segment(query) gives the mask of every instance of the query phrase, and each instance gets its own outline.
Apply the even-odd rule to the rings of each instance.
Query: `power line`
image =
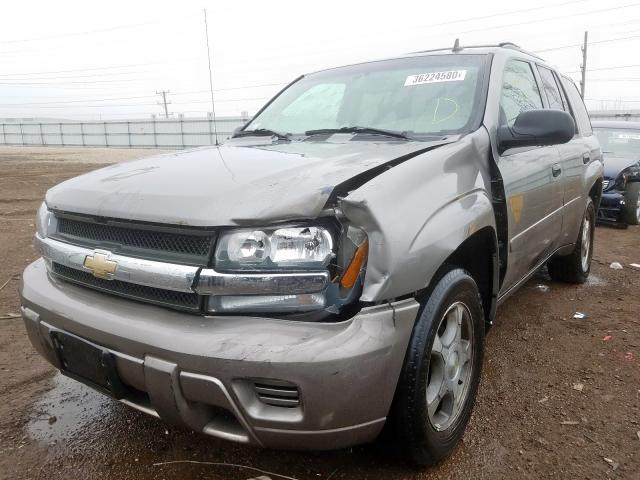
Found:
[[[633,82],[640,81],[640,77],[635,77],[637,78],[625,78],[605,79],[590,79],[591,82]]]
[[[620,98],[593,98],[587,97],[586,100],[593,101],[604,101],[608,102],[615,101],[620,101],[626,103],[640,103],[640,100],[628,100]]]
[[[632,35],[634,36],[629,36],[602,40],[589,42],[589,46],[599,44],[615,42],[625,40],[640,38],[640,35]],[[579,47],[583,45],[582,43],[577,43],[575,44],[571,44],[555,47],[538,50],[534,50],[533,53],[542,53],[552,51],[560,50],[568,48]]]
[[[504,24],[495,26],[479,28],[458,32],[459,34],[466,33],[472,33],[482,31],[497,29],[502,29],[517,26],[527,25],[559,19],[565,17],[556,15],[557,16],[548,17],[540,19],[530,20],[516,23]],[[588,15],[596,13],[601,13],[613,11],[640,6],[640,2],[633,3],[620,6],[582,12],[572,13],[570,17],[574,18],[580,16]]]
[[[39,105],[43,105],[58,104],[62,103],[64,104],[93,102],[121,100],[126,100],[146,98],[155,98],[157,95],[145,95],[142,96],[116,97],[112,98],[92,99],[78,100],[52,101],[48,102],[28,102],[18,103],[0,104],[0,106],[18,106]]]
[[[45,76],[29,77],[25,76],[19,77],[10,77],[0,78],[0,82],[44,82],[62,80],[60,83],[68,83],[64,80],[69,79],[93,78],[96,77],[100,78],[107,77],[130,77],[132,76],[149,74],[154,72],[154,70],[145,69],[140,71],[116,72],[102,72],[87,74],[66,75],[60,76]]]
[[[18,85],[2,85],[0,82],[0,93],[4,87],[5,88],[17,87],[22,89],[43,88],[50,90],[71,90],[76,93],[80,91],[99,90],[94,94],[97,95],[101,92],[106,92],[107,95],[114,95],[113,91],[105,91],[110,86],[94,86],[89,84],[85,85],[68,86],[60,85],[35,85],[30,86]],[[256,88],[268,86],[269,85],[251,85],[240,87],[235,87],[219,89],[214,90],[214,92],[235,90],[249,88]],[[142,87],[134,86],[130,87],[122,86],[122,88],[127,88],[127,91],[133,93],[148,91]],[[177,95],[196,93],[209,93],[209,90],[198,90],[198,91],[175,93]],[[289,82],[281,82],[273,85],[285,86]],[[35,97],[30,95],[26,97],[21,98],[46,98],[44,97]],[[55,97],[45,97],[48,98],[57,98]],[[13,96],[12,94],[12,98],[19,98]],[[120,86],[116,86],[116,88],[120,88]]]
[[[167,60],[163,61],[144,63],[139,63],[119,65],[73,69],[50,71],[31,72],[15,73],[6,73],[0,74],[0,77],[6,77],[28,75],[35,75],[54,74],[63,73],[82,72],[93,71],[108,70],[120,68],[125,68],[156,65],[167,65]],[[187,59],[178,59],[173,61],[179,62],[190,61],[196,60],[195,56]]]
[[[589,26],[593,29],[598,29],[609,28],[613,26],[622,25],[626,25],[631,23],[635,23],[640,21],[640,18],[636,18],[634,19],[628,20],[621,22],[616,22],[600,23],[595,25]],[[622,34],[629,32],[618,32]]]
[[[8,40],[0,40],[0,44],[6,44],[25,43],[49,40],[60,38],[97,34],[126,29],[133,29],[142,27],[170,22],[175,24],[175,16],[169,19],[134,24],[122,25],[98,29],[89,30],[52,35],[22,39]],[[186,21],[186,16],[179,20],[182,22]]]
[[[18,77],[35,76],[34,80],[38,80],[41,75],[55,75],[60,73],[87,72],[96,72],[98,73],[89,74],[90,76],[105,75],[113,75],[133,73],[141,73],[139,72],[115,72],[111,73],[107,72],[101,72],[104,70],[111,70],[123,68],[134,68],[154,66],[154,65],[167,67],[172,63],[185,63],[197,60],[194,56],[189,58],[173,59],[169,62],[166,60],[160,62],[138,63],[132,63],[124,65],[112,65],[108,67],[74,68],[67,70],[53,70],[41,72],[4,73],[0,74],[0,77]],[[82,77],[78,75],[71,76],[66,76],[61,78],[67,78]],[[42,80],[49,80],[49,78],[42,78]]]
[[[140,103],[118,104],[96,105],[74,105],[78,108],[109,108],[120,107],[147,106],[160,105],[164,107],[166,94],[171,93],[168,91],[159,91],[156,95],[162,95],[163,98],[161,102],[151,103]],[[257,101],[269,99],[267,97],[249,97],[247,98],[224,99],[216,101],[223,103],[228,103],[248,101]],[[211,100],[199,100],[179,102],[172,102],[166,99],[166,105],[179,105],[202,104],[209,104]],[[28,104],[0,104],[0,108],[23,108],[30,105]],[[46,105],[42,106],[31,107],[36,109],[45,108],[71,108],[67,105]]]
[[[592,68],[587,69],[587,71],[596,71],[613,70],[618,69],[631,68],[640,67],[640,64],[635,64],[631,65],[623,65],[606,67]],[[580,69],[577,71],[564,72],[569,74],[574,73],[581,73]]]
[[[437,26],[448,25],[459,23],[465,23],[470,21],[481,20],[503,16],[506,16],[521,13],[526,13],[534,11],[547,9],[551,7],[555,8],[580,3],[584,3],[590,0],[574,0],[556,4],[547,4],[543,6],[532,7],[530,8],[514,10],[473,17],[468,17],[464,19],[453,20],[445,22],[441,22],[425,25],[417,26],[417,28],[433,27]]]
[[[101,102],[148,98],[155,98],[157,95],[142,95],[138,96],[117,97],[105,98],[97,98],[78,100],[65,100],[45,102],[19,102],[7,104],[0,104],[0,106],[5,105],[11,106],[13,105],[18,106],[40,105],[59,104],[95,102]],[[278,83],[258,84],[226,88],[214,89],[214,92],[234,91],[244,89],[259,88],[275,86],[281,86],[285,84],[285,82]],[[175,92],[171,95],[178,96],[191,95],[209,93],[209,90],[193,90],[195,91]],[[252,99],[231,99],[228,101],[250,100]],[[30,95],[25,98],[32,98]],[[43,97],[46,98],[55,98],[53,97]],[[262,99],[267,97],[258,97]],[[185,104],[190,102],[181,102]]]
[[[38,85],[51,86],[73,84],[86,84],[90,85],[97,84],[128,83],[137,82],[135,81],[146,80],[144,79],[135,80],[133,79],[122,79],[118,80],[112,79],[111,80],[71,81],[56,82],[36,81],[6,81],[4,80],[0,81],[0,85],[5,86],[17,85],[20,86],[40,86]]]
[[[76,107],[77,108],[108,108],[121,107],[144,106],[153,106],[159,103],[151,102],[153,103],[141,103],[119,104],[95,105],[85,105],[73,106],[71,107],[67,105],[47,105],[43,106],[31,107],[37,109],[63,108],[63,109]],[[0,106],[0,108],[24,108],[26,105],[14,104],[5,104]]]
[[[640,67],[640,64],[634,64],[632,65],[628,65],[616,66],[608,67],[594,68],[588,70],[590,71],[594,71],[611,70],[616,69],[631,68]]]

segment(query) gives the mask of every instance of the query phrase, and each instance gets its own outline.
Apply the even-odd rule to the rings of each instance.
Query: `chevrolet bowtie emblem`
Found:
[[[111,279],[117,268],[117,262],[110,260],[111,252],[104,250],[94,250],[93,255],[86,255],[83,266],[91,272],[96,277],[104,279]]]

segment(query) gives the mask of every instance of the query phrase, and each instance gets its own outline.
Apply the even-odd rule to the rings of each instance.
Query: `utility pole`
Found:
[[[585,95],[586,81],[587,57],[588,33],[588,31],[584,31],[584,42],[582,48],[581,46],[582,53],[581,76],[581,80],[580,84],[581,88],[581,95],[584,100]]]
[[[213,86],[212,76],[211,57],[209,41],[208,27],[207,20],[207,11],[205,7],[204,12],[204,18],[205,32],[207,47],[208,62],[209,72],[209,78],[212,110],[214,131],[215,137],[215,146],[219,145],[217,134],[217,126],[215,108]]]
[[[162,102],[158,102],[158,105],[162,106],[164,108],[165,118],[169,119],[168,105],[172,103],[171,102],[167,100],[167,94],[171,92],[170,91],[166,91],[162,90],[163,91],[156,91],[156,94],[162,96]]]

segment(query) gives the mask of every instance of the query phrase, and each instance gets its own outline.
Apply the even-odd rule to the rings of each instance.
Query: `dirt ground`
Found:
[[[500,308],[496,324],[488,334],[482,381],[474,413],[464,439],[451,458],[433,468],[422,471],[409,466],[390,453],[390,445],[384,441],[352,449],[320,453],[279,452],[232,444],[166,425],[118,403],[60,375],[35,353],[28,341],[20,318],[13,318],[19,311],[18,287],[21,271],[38,256],[30,241],[34,230],[33,218],[47,188],[63,180],[104,164],[156,153],[148,150],[0,148],[0,287],[0,318],[0,479],[66,479],[70,478],[125,479],[246,479],[257,477],[331,480],[346,479],[497,479],[526,478],[598,479],[611,478],[640,479],[640,270],[628,265],[640,262],[640,228],[621,230],[604,227],[597,228],[592,278],[583,286],[558,284],[541,272]],[[574,319],[574,312],[585,312],[587,319]],[[623,265],[622,271],[609,268],[614,261]]]

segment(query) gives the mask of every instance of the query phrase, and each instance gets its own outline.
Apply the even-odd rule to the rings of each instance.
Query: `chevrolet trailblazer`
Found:
[[[583,283],[589,274],[593,248],[593,227],[602,191],[603,168],[599,145],[575,84],[539,58],[511,44],[420,52],[389,59],[334,68],[302,76],[281,91],[223,145],[163,155],[107,167],[64,182],[50,189],[37,215],[36,242],[43,256],[25,269],[21,291],[23,320],[33,346],[63,373],[150,415],[223,439],[282,449],[334,449],[374,440],[386,424],[412,462],[427,466],[448,455],[464,433],[479,386],[485,332],[495,318],[497,306],[543,265],[556,280]]]

